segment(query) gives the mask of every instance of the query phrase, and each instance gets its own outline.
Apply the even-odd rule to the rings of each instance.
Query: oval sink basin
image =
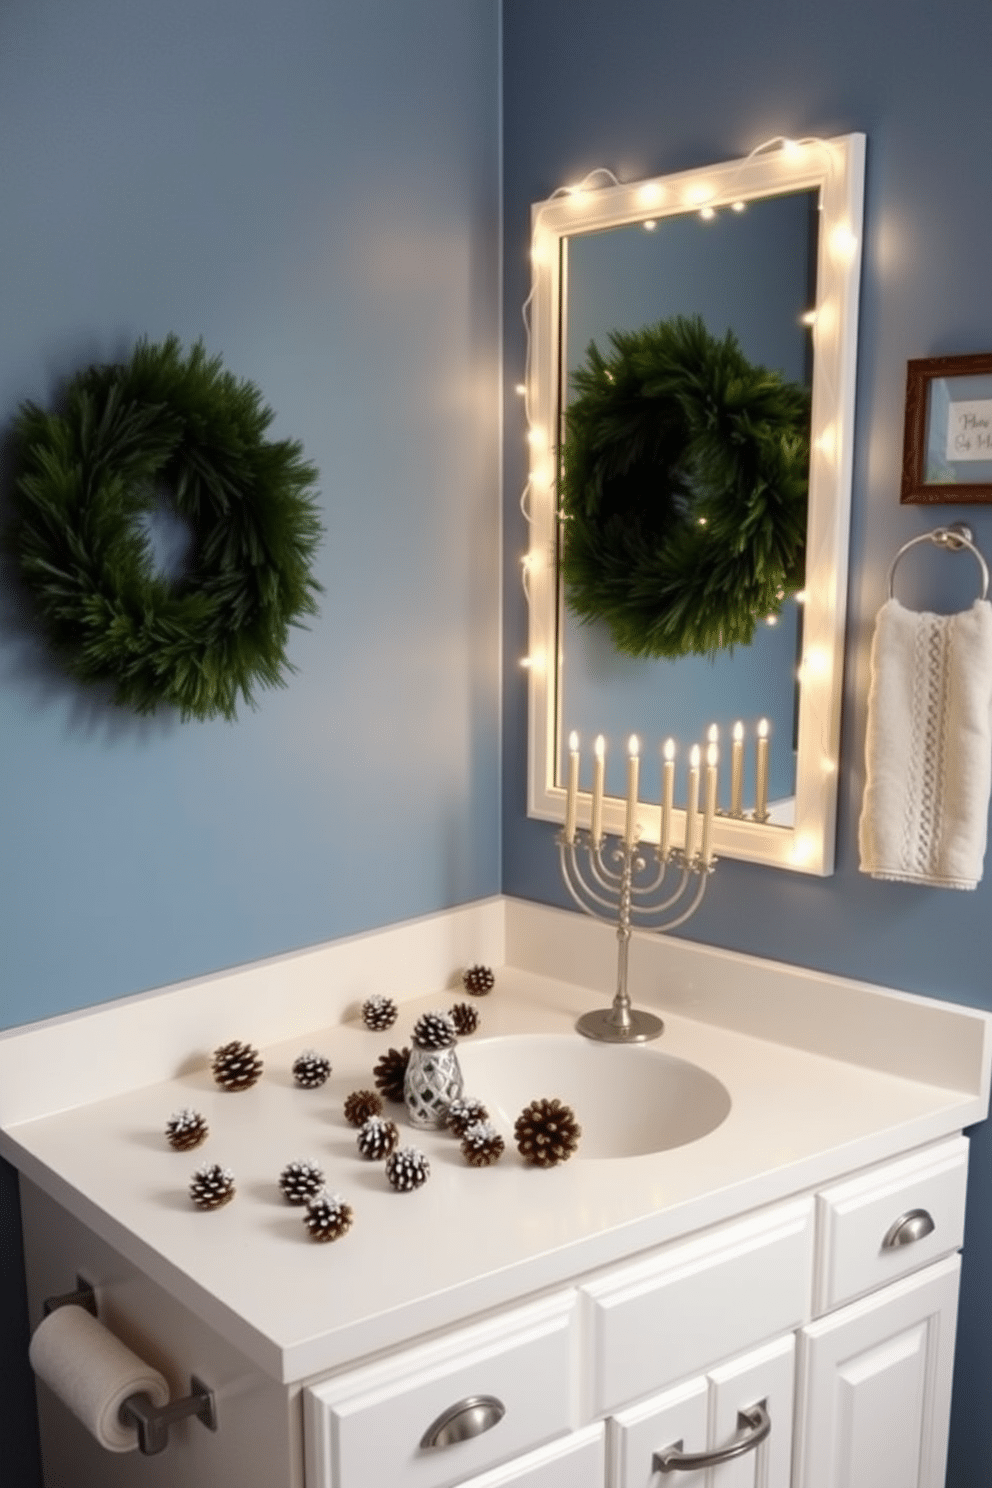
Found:
[[[483,1100],[495,1125],[511,1140],[516,1117],[533,1099],[557,1097],[572,1107],[583,1130],[575,1158],[610,1158],[634,1156],[671,1149],[697,1140],[722,1124],[731,1109],[731,1097],[721,1082],[700,1067],[652,1047],[596,1044],[578,1035],[522,1035],[491,1038],[477,1043],[462,1042],[457,1046],[467,1094]]]

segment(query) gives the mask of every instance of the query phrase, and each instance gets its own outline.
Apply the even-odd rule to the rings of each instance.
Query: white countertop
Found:
[[[874,1044],[894,1043],[886,1019],[933,1020],[941,1008],[955,1056],[943,1057],[933,1037],[933,1065],[941,1080],[958,1064],[973,1071],[950,1085],[922,1079],[928,1055],[908,1039],[905,1054],[839,1058],[720,1025],[719,996],[707,1006],[702,975],[685,973],[687,955],[698,969],[708,953],[684,946],[666,965],[682,966],[682,994],[658,998],[666,1025],[660,1048],[705,1068],[726,1086],[733,1104],[717,1129],[682,1148],[638,1157],[571,1161],[547,1172],[524,1167],[508,1138],[504,1158],[491,1169],[470,1169],[451,1134],[412,1131],[400,1106],[387,1106],[405,1144],[420,1146],[431,1162],[430,1181],[411,1194],[391,1190],[380,1165],[361,1160],[341,1106],[350,1090],[372,1087],[371,1068],[386,1048],[405,1045],[418,1012],[456,1000],[450,988],[401,1001],[399,1022],[386,1033],[370,1033],[353,1017],[307,1028],[297,1016],[289,1039],[264,1044],[265,1074],[253,1090],[233,1095],[216,1088],[199,1045],[170,1077],[42,1115],[1,1112],[0,1151],[32,1180],[279,1380],[296,1381],[620,1259],[644,1249],[959,1130],[988,1111],[988,1016],[827,978],[840,999],[861,997]],[[602,993],[516,967],[500,967],[495,992],[476,1001],[483,1025],[461,1047],[468,1072],[473,1042],[515,1032],[571,1032],[576,1014],[604,1003]],[[352,1230],[330,1246],[309,1241],[299,1211],[282,1200],[276,1181],[286,1162],[313,1159],[355,1210]],[[187,1197],[188,1178],[203,1161],[219,1161],[236,1174],[237,1197],[220,1211],[199,1213]],[[574,956],[577,937],[596,935],[596,955],[610,960],[597,925],[526,906],[508,945],[519,947],[538,923],[564,927]],[[210,1125],[210,1139],[193,1153],[174,1153],[162,1135],[168,1115],[185,1105],[200,1110]],[[302,1091],[291,1079],[292,1060],[311,1045],[332,1059],[333,1077],[317,1091]],[[714,988],[740,960],[742,987],[763,968],[761,985],[776,981],[767,964],[713,953]],[[782,969],[779,997],[789,994],[797,1021],[801,996]],[[256,1041],[247,1003],[245,1023],[225,1035]],[[681,1001],[698,1003],[698,1018],[677,1010]],[[551,1069],[538,1097],[556,1094]],[[901,1062],[913,1064],[913,1077],[892,1071]]]

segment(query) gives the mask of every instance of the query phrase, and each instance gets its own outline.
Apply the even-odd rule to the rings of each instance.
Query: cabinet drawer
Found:
[[[463,1484],[461,1488],[604,1488],[605,1427],[600,1423],[540,1448]]]
[[[959,1248],[963,1242],[968,1152],[967,1138],[957,1137],[903,1159],[886,1164],[825,1190],[818,1197],[818,1249],[816,1312],[822,1313],[877,1288]],[[915,1226],[933,1229],[914,1239],[912,1226],[907,1227],[909,1243],[885,1245],[885,1239],[899,1219],[918,1210],[930,1217]]]
[[[442,1488],[466,1480],[569,1431],[573,1424],[572,1336],[576,1296],[571,1291],[399,1353],[374,1364],[308,1387],[303,1395],[308,1488],[381,1488],[390,1483],[406,1488]],[[421,1444],[427,1430],[455,1405],[472,1397],[494,1397],[504,1409],[501,1419],[471,1438],[431,1447]]]
[[[620,1269],[582,1288],[592,1309],[593,1409],[603,1415],[802,1323],[810,1317],[813,1245],[813,1200],[805,1199],[768,1209],[685,1242],[674,1243],[641,1262]]]

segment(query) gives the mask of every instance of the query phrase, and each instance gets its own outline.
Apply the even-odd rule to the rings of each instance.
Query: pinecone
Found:
[[[371,1117],[380,1115],[383,1109],[382,1099],[373,1091],[363,1089],[351,1093],[344,1101],[343,1111],[346,1120],[353,1126],[360,1127]]]
[[[470,1165],[478,1167],[489,1166],[498,1161],[504,1150],[505,1144],[502,1137],[490,1122],[483,1120],[470,1125],[464,1133],[461,1143],[461,1150],[465,1159]]]
[[[418,1048],[428,1050],[452,1047],[456,1040],[456,1032],[454,1022],[448,1014],[442,1011],[432,1011],[424,1014],[416,1021],[412,1033],[412,1041]]]
[[[480,1020],[478,1011],[472,1004],[461,1002],[453,1005],[449,1015],[459,1036],[468,1036],[475,1032],[479,1025]]]
[[[426,1157],[418,1148],[406,1147],[393,1152],[386,1161],[385,1169],[387,1178],[394,1189],[400,1192],[409,1192],[423,1185],[429,1176],[430,1166]]]
[[[362,1004],[361,1015],[366,1027],[374,1031],[382,1031],[388,1029],[397,1020],[398,1010],[394,1001],[387,996],[380,994],[373,994]]]
[[[446,1110],[446,1126],[459,1138],[463,1137],[470,1126],[487,1120],[489,1115],[487,1109],[479,1099],[472,1097],[460,1097],[450,1102]]]
[[[203,1164],[194,1173],[189,1186],[190,1197],[195,1206],[202,1210],[212,1210],[223,1206],[233,1198],[235,1193],[234,1176],[233,1171],[218,1164]]]
[[[307,1089],[317,1088],[323,1085],[330,1076],[332,1068],[330,1061],[312,1049],[306,1049],[293,1061],[292,1072],[296,1084]]]
[[[399,1131],[394,1122],[373,1116],[364,1122],[358,1133],[357,1144],[360,1155],[368,1160],[381,1160],[389,1156],[395,1149],[399,1138]]]
[[[198,1146],[208,1137],[209,1129],[206,1120],[197,1112],[189,1108],[184,1108],[171,1116],[166,1125],[165,1134],[171,1147],[178,1151],[188,1151]]]
[[[481,964],[476,964],[467,969],[463,975],[463,986],[473,995],[479,996],[487,994],[492,990],[495,982],[494,974],[490,968]]]
[[[540,1099],[534,1101],[523,1110],[516,1120],[514,1131],[518,1150],[528,1164],[549,1167],[567,1160],[577,1148],[581,1132],[572,1109],[557,1099]]]
[[[304,1204],[323,1189],[325,1182],[324,1174],[318,1166],[308,1161],[299,1160],[289,1163],[280,1174],[279,1184],[284,1196],[289,1203],[297,1205]]]
[[[254,1085],[262,1074],[263,1062],[257,1050],[251,1045],[235,1040],[215,1050],[212,1063],[212,1070],[215,1081],[227,1091],[243,1091]]]
[[[321,1242],[330,1242],[341,1238],[351,1227],[353,1220],[353,1210],[342,1198],[339,1194],[332,1194],[325,1190],[308,1200],[303,1218],[311,1239]]]
[[[397,1103],[404,1103],[404,1085],[406,1070],[410,1055],[410,1049],[405,1047],[400,1051],[391,1048],[379,1060],[374,1067],[373,1076],[377,1088],[385,1099]]]

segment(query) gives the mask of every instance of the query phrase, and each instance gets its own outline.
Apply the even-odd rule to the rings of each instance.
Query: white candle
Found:
[[[731,768],[731,792],[730,815],[739,818],[742,814],[744,749],[743,740],[744,731],[742,722],[738,720],[733,727],[733,734]]]
[[[696,818],[698,810],[700,747],[694,744],[690,752],[690,766],[688,778],[688,793],[685,834],[684,851],[687,858],[692,858]]]
[[[628,744],[627,794],[626,801],[626,814],[624,840],[626,845],[631,847],[636,844],[637,836],[636,814],[639,777],[639,741],[636,735],[631,735]]]
[[[594,745],[594,761],[591,821],[591,836],[594,846],[598,846],[602,839],[602,818],[605,766],[605,737],[601,734],[596,737]]]
[[[569,737],[569,763],[564,834],[566,843],[571,845],[575,839],[579,767],[580,760],[578,734],[573,730]]]
[[[709,866],[713,859],[712,844],[712,828],[716,807],[718,787],[718,746],[712,741],[708,746],[707,755],[707,768],[705,798],[700,856],[704,866]]]
[[[768,775],[769,724],[767,718],[762,718],[759,722],[757,730],[756,757],[756,795],[755,818],[763,821],[767,815]]]
[[[661,857],[666,858],[670,850],[671,830],[671,817],[673,806],[674,782],[674,770],[675,742],[670,738],[665,741],[663,748],[661,820],[659,851]]]

